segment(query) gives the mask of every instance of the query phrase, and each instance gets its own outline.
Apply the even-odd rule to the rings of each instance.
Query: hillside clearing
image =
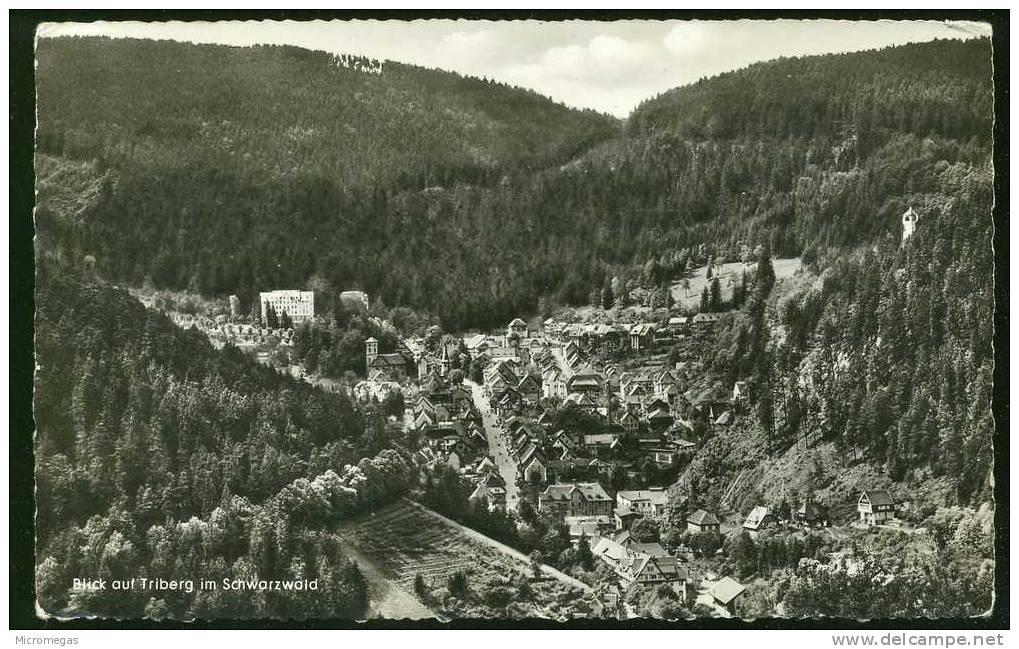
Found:
[[[707,266],[702,266],[693,270],[689,277],[673,283],[671,287],[672,296],[677,306],[688,309],[695,309],[699,307],[702,293],[714,278],[718,276],[722,300],[731,300],[734,288],[739,284],[743,272],[751,275],[755,268],[755,263],[731,262],[713,266],[711,279],[707,277]],[[802,265],[799,257],[794,258],[772,259],[776,281],[791,277],[799,271]]]

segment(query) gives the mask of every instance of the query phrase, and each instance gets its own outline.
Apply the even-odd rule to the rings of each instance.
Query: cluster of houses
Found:
[[[618,491],[614,500],[598,482],[551,483],[539,495],[538,512],[560,519],[568,526],[572,542],[576,545],[586,538],[594,558],[608,566],[624,585],[669,583],[685,597],[688,575],[678,557],[670,555],[659,543],[638,542],[630,533],[629,528],[635,520],[642,517],[659,518],[664,515],[668,500],[666,492],[662,489]]]
[[[421,433],[421,442],[418,454],[420,463],[427,466],[442,463],[461,471],[487,457],[488,445],[481,417],[474,404],[470,390],[462,385],[449,385],[438,374],[431,374],[420,385],[420,390],[410,409],[413,427]]]
[[[749,386],[740,381],[730,391],[719,386],[699,387],[697,380],[706,371],[698,360],[668,365],[662,357],[635,367],[609,361],[597,350],[616,345],[645,350],[663,330],[671,334],[713,324],[718,314],[703,314],[705,318],[675,317],[671,329],[652,323],[626,324],[564,324],[551,319],[535,332],[519,317],[508,324],[504,333],[472,335],[463,340],[473,366],[481,368],[482,389],[503,429],[521,483],[540,486],[558,479],[584,479],[606,480],[614,473],[636,478],[649,460],[660,469],[674,469],[691,457],[705,429],[729,425],[748,402]],[[571,407],[596,419],[598,425],[582,430],[565,430],[553,424],[557,408]]]
[[[719,313],[700,313],[692,316],[674,315],[663,322],[594,322],[582,323],[565,321],[554,317],[547,318],[541,325],[541,333],[549,339],[564,344],[572,342],[584,351],[596,350],[610,350],[628,348],[634,351],[645,351],[668,345],[685,336],[700,334],[710,331],[723,316]]]
[[[482,376],[481,389],[492,408],[517,472],[517,483],[537,487],[537,511],[563,521],[575,545],[586,539],[596,560],[608,567],[623,585],[667,583],[685,596],[691,577],[683,556],[674,556],[657,543],[638,542],[629,531],[637,519],[661,520],[668,508],[669,497],[662,488],[622,489],[611,496],[604,486],[624,471],[628,485],[648,460],[660,468],[676,467],[693,454],[705,430],[730,425],[748,406],[753,385],[740,381],[725,390],[696,381],[705,370],[697,360],[670,364],[646,360],[639,366],[612,363],[596,350],[618,346],[640,351],[674,336],[714,324],[718,314],[704,314],[700,321],[676,317],[669,328],[654,323],[565,325],[549,319],[536,333],[520,318],[513,320],[503,333],[465,337],[463,347]],[[421,390],[408,409],[414,427],[421,432],[420,461],[453,467],[473,481],[472,501],[503,512],[507,505],[507,486],[489,450],[483,422],[469,387],[448,382],[450,359],[444,346],[435,359],[405,342],[397,353],[404,358],[404,374],[417,372]],[[858,525],[882,524],[895,517],[895,502],[886,491],[866,491],[860,496]],[[728,577],[705,582],[712,603],[731,612],[745,588]],[[827,526],[830,518],[824,507],[809,498],[791,513],[795,522],[804,526]],[[742,529],[754,536],[779,522],[776,510],[758,505],[742,520]],[[722,522],[710,511],[698,510],[686,517],[689,532],[721,532]],[[591,427],[560,425],[562,407],[574,408],[590,417]]]
[[[415,458],[420,465],[430,467],[444,465],[458,471],[476,487],[468,499],[472,502],[480,502],[491,511],[507,511],[507,494],[505,482],[490,454],[481,416],[474,403],[470,390],[462,384],[453,384],[443,379],[436,371],[420,382],[420,389],[409,410],[413,428],[420,432],[421,438]]]

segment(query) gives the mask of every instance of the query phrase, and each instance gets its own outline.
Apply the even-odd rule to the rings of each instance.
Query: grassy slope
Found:
[[[706,276],[707,266],[702,266],[693,270],[687,280],[689,284],[689,289],[684,289],[682,280],[672,284],[671,288],[672,294],[677,306],[693,310],[699,306],[703,289],[713,281]],[[731,300],[734,289],[741,280],[741,274],[745,271],[751,276],[755,267],[753,263],[747,264],[740,262],[732,262],[719,265],[714,268],[712,277],[719,277],[722,300]],[[773,259],[772,261],[777,281],[789,278],[796,274],[801,268],[800,258],[789,258],[787,259]]]

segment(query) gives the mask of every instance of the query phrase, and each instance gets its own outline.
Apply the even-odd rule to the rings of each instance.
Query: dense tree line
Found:
[[[381,74],[366,73],[360,66],[327,53],[288,46],[234,47],[148,40],[68,37],[39,40],[39,148],[73,158],[102,157],[115,168],[168,166],[183,172],[240,173],[247,179],[292,178],[311,193],[335,187],[379,185],[415,189],[448,184],[458,179],[483,184],[498,180],[507,170],[561,163],[592,142],[611,137],[618,129],[617,120],[592,112],[569,109],[534,92],[469,77],[387,61],[380,65]]]
[[[447,329],[498,323],[537,306],[540,296],[559,303],[585,304],[595,286],[603,303],[606,283],[620,267],[658,267],[652,288],[677,275],[675,251],[707,244],[719,258],[736,257],[745,246],[767,243],[775,256],[867,243],[899,228],[899,215],[915,197],[936,191],[944,170],[984,164],[990,139],[989,41],[943,41],[864,53],[777,61],[682,88],[640,107],[625,135],[612,137],[616,127],[598,116],[573,112],[519,90],[386,62],[381,76],[327,64],[327,56],[284,47],[237,51],[211,46],[77,39],[44,41],[40,51],[40,150],[49,155],[97,162],[96,173],[108,175],[75,237],[103,274],[137,284],[150,276],[157,286],[192,287],[205,294],[236,293],[246,300],[266,286],[299,286],[318,273],[337,287],[362,286],[391,305],[409,305],[439,315]],[[464,150],[489,162],[484,173],[463,172]],[[298,145],[281,125],[312,131]],[[194,136],[165,132],[175,124]],[[234,72],[243,83],[220,78]],[[132,65],[114,66],[130,55]]]
[[[980,509],[942,508],[924,522],[932,534],[928,546],[918,557],[904,562],[905,546],[912,541],[899,533],[890,533],[890,545],[881,552],[859,552],[844,566],[804,559],[779,586],[785,612],[789,615],[810,617],[827,616],[854,619],[967,617],[985,614],[992,605],[994,576],[993,545],[993,512],[985,506]],[[864,545],[884,540],[881,535],[863,540]]]
[[[104,615],[193,617],[228,616],[357,616],[366,603],[363,580],[322,527],[329,521],[380,505],[405,491],[414,472],[401,452],[393,450],[382,415],[356,410],[346,396],[324,392],[260,366],[231,345],[217,352],[197,330],[181,331],[162,314],[147,310],[124,291],[51,272],[47,264],[40,267],[37,303],[36,467],[38,592],[45,610]],[[70,592],[71,577],[118,578],[202,578],[319,579],[324,592],[299,594],[222,592],[164,593],[93,591]]]

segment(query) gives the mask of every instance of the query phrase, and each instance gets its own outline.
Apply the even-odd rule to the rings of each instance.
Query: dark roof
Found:
[[[802,504],[796,513],[805,520],[814,520],[826,518],[827,514],[824,508],[818,504],[812,501],[807,501]]]
[[[589,482],[587,483],[562,483],[550,485],[545,490],[540,496],[544,497],[551,500],[564,500],[569,499],[574,490],[578,490],[587,500],[604,501],[611,501],[611,499],[600,484],[596,482]]]
[[[862,494],[865,496],[872,506],[894,506],[894,501],[886,490],[877,490],[873,491],[866,491]]]
[[[386,354],[380,354],[371,362],[371,367],[393,367],[406,365],[408,362],[407,358],[403,355],[399,353],[390,353]]]
[[[695,512],[687,518],[687,522],[690,523],[701,526],[712,525],[719,525],[718,519],[712,514],[702,509]]]

